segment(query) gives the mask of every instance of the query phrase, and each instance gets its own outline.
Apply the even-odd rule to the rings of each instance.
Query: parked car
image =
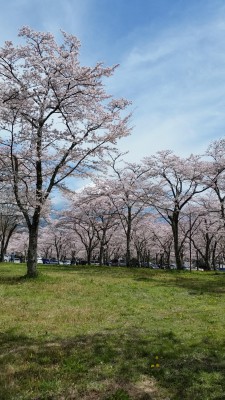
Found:
[[[160,268],[158,264],[151,264],[151,268],[154,269],[159,269]]]
[[[114,259],[110,261],[110,265],[113,266],[118,266],[118,259]]]
[[[42,259],[43,263],[44,264],[50,264],[50,260],[46,258],[44,258]]]
[[[71,261],[69,260],[64,260],[63,263],[63,265],[71,265]]]
[[[39,264],[43,264],[43,259],[40,257],[37,258],[37,263]]]
[[[141,267],[150,268],[152,267],[152,263],[148,262],[141,262]]]
[[[85,260],[79,259],[81,260],[77,260],[77,265],[87,265],[88,261],[87,263],[87,260]]]
[[[114,259],[110,261],[110,265],[113,266],[126,266],[126,260],[125,260],[121,258],[117,259]]]
[[[20,263],[21,262],[20,258],[15,257],[13,261],[15,263]]]
[[[49,264],[59,265],[59,261],[54,258],[49,260]]]
[[[96,260],[91,260],[91,265],[96,265],[97,266],[101,264]]]
[[[126,266],[126,260],[124,259],[119,259],[118,261],[118,265],[121,266]]]
[[[44,258],[42,260],[44,265],[45,264],[50,264],[59,265],[58,259],[57,261],[55,258],[51,259]]]

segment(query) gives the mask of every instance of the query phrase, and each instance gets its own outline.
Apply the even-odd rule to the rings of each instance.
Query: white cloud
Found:
[[[61,28],[80,37],[84,34],[86,28],[84,23],[85,17],[89,12],[90,4],[90,0],[56,0],[58,1],[50,0],[13,0],[13,1],[1,3],[0,24],[0,31],[1,41],[10,40],[14,40],[16,39],[19,28],[24,25],[28,25],[37,30],[45,31],[49,31],[59,37]]]
[[[135,126],[133,136],[123,140],[119,145],[123,151],[130,149],[130,154],[127,158],[137,161],[147,154],[151,154],[158,150],[170,148],[181,155],[203,152],[207,147],[210,141],[224,135],[225,117],[225,36],[224,11],[221,16],[217,16],[200,25],[188,23],[184,26],[180,25],[160,33],[153,38],[147,37],[143,40],[135,43],[133,47],[124,57],[120,69],[116,74],[110,85],[110,92],[115,91],[120,95],[125,95],[133,100],[134,108],[133,122]]]

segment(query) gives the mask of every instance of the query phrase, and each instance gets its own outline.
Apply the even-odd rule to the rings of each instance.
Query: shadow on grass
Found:
[[[43,337],[38,341],[24,336],[18,336],[12,331],[0,334],[0,386],[1,400],[15,399],[32,400],[82,399],[127,400],[133,399],[147,400],[160,399],[181,400],[224,399],[225,387],[225,341],[218,342],[212,341],[208,338],[202,338],[194,344],[188,346],[171,332],[158,332],[157,336],[152,336],[134,329],[123,333],[113,332],[76,337],[66,340],[57,339],[51,342]]]
[[[219,275],[213,272],[211,273],[204,273],[200,272],[196,277],[194,273],[188,280],[185,276],[176,276],[175,284],[180,287],[185,288],[189,290],[189,294],[196,295],[203,295],[209,293],[218,296],[225,295],[225,275]],[[202,273],[203,275],[198,276]]]
[[[209,273],[202,273],[204,272],[190,274],[189,272],[183,272],[165,271],[160,273],[153,273],[149,276],[140,276],[134,277],[135,281],[143,281],[154,283],[158,286],[174,287],[175,286],[187,289],[190,295],[198,295],[211,294],[216,296],[220,296],[225,294],[225,274],[217,273],[213,271]]]
[[[28,281],[26,277],[27,276],[15,276],[17,277],[13,276],[14,277],[8,276],[0,276],[0,286],[1,284],[3,285],[7,284],[12,285],[16,285],[27,282]]]
[[[40,273],[39,274],[37,277],[33,277],[31,278],[26,275],[20,276],[16,276],[0,275],[0,285],[4,285],[2,286],[9,285],[17,285],[34,283],[35,284],[47,282],[56,282],[57,280],[58,279],[51,276]]]

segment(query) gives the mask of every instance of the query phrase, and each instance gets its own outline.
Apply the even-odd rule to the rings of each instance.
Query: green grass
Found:
[[[225,400],[225,338],[224,334],[225,320],[224,306],[225,302],[225,274],[210,272],[184,272],[104,267],[39,266],[40,275],[35,281],[21,278],[25,273],[25,265],[0,264],[0,400],[7,400],[98,400],[169,400]]]

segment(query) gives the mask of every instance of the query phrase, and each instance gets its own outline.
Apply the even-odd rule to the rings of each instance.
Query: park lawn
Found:
[[[0,263],[0,300],[1,304],[0,325],[0,400],[81,400],[135,400],[198,400],[225,399],[225,273],[204,272],[184,272],[141,269],[131,269],[119,267],[55,266],[39,266],[40,275],[36,280],[20,279],[26,272],[25,265]]]

